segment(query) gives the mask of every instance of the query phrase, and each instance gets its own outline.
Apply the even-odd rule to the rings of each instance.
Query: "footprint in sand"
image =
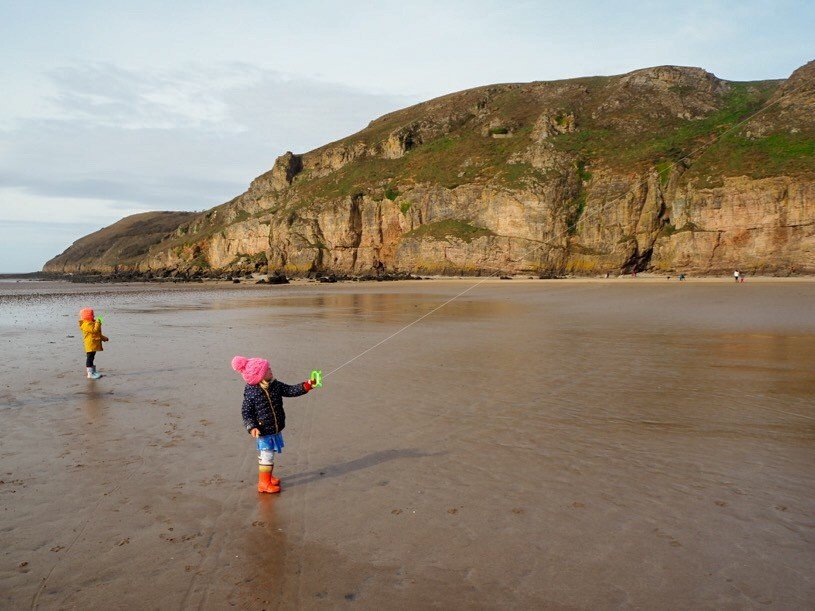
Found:
[[[662,538],[667,539],[672,547],[682,547],[682,544],[674,538],[666,533],[662,532],[659,528],[655,528],[654,531],[658,537]]]

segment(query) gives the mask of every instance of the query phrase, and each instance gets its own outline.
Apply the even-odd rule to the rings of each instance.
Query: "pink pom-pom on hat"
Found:
[[[267,360],[259,358],[248,358],[241,356],[235,356],[232,360],[231,365],[234,370],[240,373],[247,384],[254,385],[259,384],[270,370],[270,366]]]

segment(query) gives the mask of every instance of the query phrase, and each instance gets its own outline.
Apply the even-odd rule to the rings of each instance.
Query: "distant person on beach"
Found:
[[[102,377],[97,371],[94,363],[96,352],[103,350],[102,342],[107,342],[108,338],[102,334],[102,318],[95,318],[94,310],[89,308],[80,309],[78,325],[83,334],[83,338],[86,355],[86,373],[88,379],[98,379]]]
[[[740,279],[740,273],[737,269],[733,274],[735,282],[738,283],[739,283]]]
[[[686,277],[687,276],[683,273],[681,273],[678,278],[680,282],[681,281],[684,281]]]
[[[282,452],[284,445],[282,433],[285,426],[285,415],[282,398],[304,395],[317,385],[315,380],[309,380],[297,385],[288,385],[274,378],[268,361],[261,358],[246,358],[242,356],[235,356],[231,363],[232,368],[241,374],[246,383],[242,408],[242,417],[245,428],[256,440],[258,455],[258,493],[280,493],[280,480],[273,476],[274,454]]]

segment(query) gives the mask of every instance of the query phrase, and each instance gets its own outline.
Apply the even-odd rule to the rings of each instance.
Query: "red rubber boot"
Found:
[[[280,487],[271,483],[271,468],[267,467],[265,471],[263,466],[259,467],[258,488],[258,493],[276,493],[280,492]]]
[[[270,469],[269,476],[270,474],[270,484],[273,486],[278,486],[279,488],[280,483],[280,479],[273,476],[273,472],[274,466],[273,464]]]

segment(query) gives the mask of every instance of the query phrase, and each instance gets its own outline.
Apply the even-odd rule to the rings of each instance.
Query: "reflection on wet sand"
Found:
[[[146,308],[127,308],[130,314],[145,314],[204,310],[230,310],[235,318],[249,316],[252,323],[285,323],[290,320],[307,318],[314,321],[331,321],[346,322],[350,320],[377,323],[409,322],[431,311],[439,305],[438,295],[426,293],[405,294],[382,292],[365,292],[367,293],[303,294],[289,297],[281,295],[232,299],[208,304],[162,305]],[[507,300],[490,302],[463,298],[449,304],[437,312],[439,317],[452,321],[474,317],[495,316],[510,316],[520,311],[522,306]],[[182,322],[176,326],[188,326]]]
[[[104,397],[99,386],[90,381],[86,392],[82,393],[83,397],[81,403],[83,410],[89,422],[96,422],[104,417],[104,408],[107,402],[108,397]]]

